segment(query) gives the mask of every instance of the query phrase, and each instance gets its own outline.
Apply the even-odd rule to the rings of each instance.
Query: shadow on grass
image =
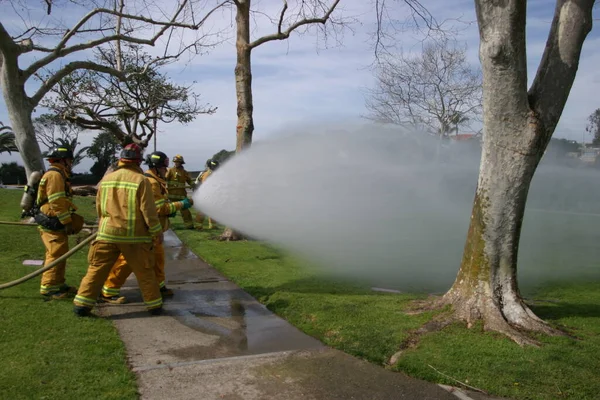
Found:
[[[366,286],[362,286],[355,283],[348,282],[334,281],[329,278],[323,277],[309,277],[290,281],[278,286],[268,287],[270,286],[252,286],[246,287],[243,289],[253,296],[267,298],[276,293],[280,292],[309,294],[350,295],[354,295],[375,294]]]
[[[558,320],[564,318],[573,317],[596,318],[600,317],[600,304],[589,304],[567,303],[560,302],[550,305],[535,305],[531,306],[532,310],[541,318],[549,320]]]

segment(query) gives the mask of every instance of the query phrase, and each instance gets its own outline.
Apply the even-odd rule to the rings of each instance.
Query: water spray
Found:
[[[444,140],[419,132],[409,132],[366,125],[361,127],[308,129],[259,143],[232,158],[214,173],[194,194],[196,208],[248,236],[275,244],[323,266],[324,271],[358,279],[384,287],[407,290],[444,291],[453,282],[460,264],[476,186],[480,159],[479,138],[467,143]],[[563,227],[562,218],[573,218],[576,223],[589,214],[600,214],[597,197],[589,192],[600,186],[600,174],[596,171],[585,171],[556,166],[543,161],[532,184],[528,207],[546,212],[526,212],[519,263],[521,280],[536,283],[542,279],[559,278],[576,273],[598,277],[597,267],[592,270],[588,263],[560,265],[555,261],[567,262],[567,254],[582,253],[574,247],[560,246],[562,257],[541,258],[558,248],[555,243],[568,242],[574,233]],[[588,181],[590,188],[573,187],[574,182]],[[592,259],[596,254],[590,248],[588,256]],[[573,224],[570,229],[576,231],[581,226]]]

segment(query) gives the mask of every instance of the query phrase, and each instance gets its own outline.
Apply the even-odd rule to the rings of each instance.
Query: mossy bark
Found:
[[[483,75],[483,107],[484,137],[478,185],[461,266],[454,285],[444,296],[442,302],[453,306],[455,316],[471,325],[477,320],[483,320],[485,328],[505,333],[520,344],[535,343],[522,332],[531,331],[555,334],[560,332],[552,328],[534,314],[524,303],[517,284],[517,258],[521,228],[529,187],[538,164],[550,140],[565,105],[577,71],[582,45],[592,26],[593,0],[557,0],[554,16],[543,55],[531,88],[527,91],[526,22],[526,2],[515,0],[493,1],[475,0],[480,37],[479,52]]]

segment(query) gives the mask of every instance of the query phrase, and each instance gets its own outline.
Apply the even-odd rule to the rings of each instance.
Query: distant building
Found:
[[[478,139],[478,134],[476,133],[461,133],[463,134],[450,135],[449,138],[450,140],[459,141],[473,140]]]
[[[582,150],[581,156],[579,157],[581,161],[587,164],[595,164],[599,154],[600,154],[600,148],[594,147],[587,147]]]

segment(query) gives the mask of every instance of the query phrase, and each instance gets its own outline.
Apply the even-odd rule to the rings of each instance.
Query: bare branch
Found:
[[[45,0],[45,1],[47,5],[47,15],[50,15],[51,13],[52,4],[52,0]]]
[[[315,24],[319,23],[324,24],[328,21],[331,15],[341,0],[335,0],[324,15],[320,18],[311,18],[303,19],[291,25],[284,31],[280,30],[282,29],[283,16],[287,8],[287,2],[284,1],[284,6],[280,15],[280,20],[278,26],[278,32],[273,34],[264,36],[255,40],[248,45],[250,49],[254,48],[262,44],[270,41],[287,39],[293,31],[305,25]]]
[[[78,22],[62,39],[54,49],[35,46],[35,50],[51,53],[31,64],[24,72],[24,81],[41,69],[59,58],[75,52],[92,48],[111,42],[119,41],[136,44],[154,46],[157,40],[170,28],[177,27],[195,30],[199,29],[214,12],[226,4],[230,3],[231,0],[226,0],[220,3],[212,9],[195,25],[177,22],[177,19],[182,12],[188,0],[183,0],[178,8],[169,21],[157,21],[153,19],[129,14],[121,13],[117,11],[104,8],[98,8],[91,11]],[[67,43],[80,29],[93,16],[101,13],[115,16],[124,19],[144,22],[152,25],[161,26],[161,29],[149,39],[145,39],[125,34],[117,34],[104,37],[84,43],[80,43],[69,47],[65,47]],[[191,44],[188,48],[194,47]]]
[[[390,11],[388,6],[389,0],[375,0],[376,24],[374,50],[375,59],[378,60],[381,54],[389,53],[386,39],[395,44],[399,40],[394,36],[398,32],[403,32],[411,25],[415,29],[424,33],[424,40],[429,38],[432,33],[440,34],[443,38],[445,31],[442,27],[444,22],[440,23],[436,19],[419,0],[405,0],[401,1],[410,8],[410,14],[404,23],[397,20],[398,11],[394,10]],[[424,25],[425,29],[420,29]],[[412,22],[409,25],[408,21]]]
[[[121,33],[122,19],[122,15],[125,3],[124,4],[124,0],[119,0],[119,9],[117,18],[116,35],[120,35]],[[117,58],[116,68],[118,71],[122,71],[122,60],[121,41],[117,39],[116,44],[116,60]],[[117,5],[117,0],[115,0],[115,9]]]
[[[76,70],[81,69],[91,70],[109,74],[124,80],[126,78],[125,74],[113,68],[102,65],[89,61],[75,61],[70,63],[69,63],[49,77],[38,90],[30,99],[32,106],[35,107],[48,92],[62,79]]]
[[[53,91],[56,95],[45,100],[43,105],[56,113],[86,129],[107,130],[114,133],[115,137],[122,142],[124,137],[130,137],[134,142],[145,145],[147,139],[154,134],[153,118],[166,123],[176,121],[187,124],[198,115],[215,113],[216,108],[208,107],[198,103],[199,96],[192,92],[190,88],[173,84],[156,68],[166,63],[162,62],[153,63],[154,57],[144,52],[140,46],[128,46],[122,53],[122,74],[127,75],[125,81],[112,74],[107,74],[103,71],[87,70],[73,74],[61,81]],[[115,70],[119,61],[114,48],[100,49],[96,50],[97,63]]]
[[[543,122],[546,135],[551,135],[561,115],[577,72],[581,51],[585,38],[592,28],[592,9],[594,5],[594,0],[558,0],[556,6],[555,12],[545,50],[536,75],[529,92],[529,99],[531,107]]]
[[[471,69],[466,58],[466,49],[453,45],[447,41],[433,41],[424,46],[421,54],[416,56],[389,56],[380,60],[376,70],[376,87],[370,90],[365,104],[371,114],[366,117],[372,120],[424,129],[435,135],[447,136],[477,117],[481,110],[482,95],[481,88],[481,76],[479,72]]]
[[[281,34],[282,32],[282,26],[284,18],[285,13],[288,8],[288,4],[286,0],[284,0],[284,5],[280,14],[279,22],[278,23],[278,34]]]

